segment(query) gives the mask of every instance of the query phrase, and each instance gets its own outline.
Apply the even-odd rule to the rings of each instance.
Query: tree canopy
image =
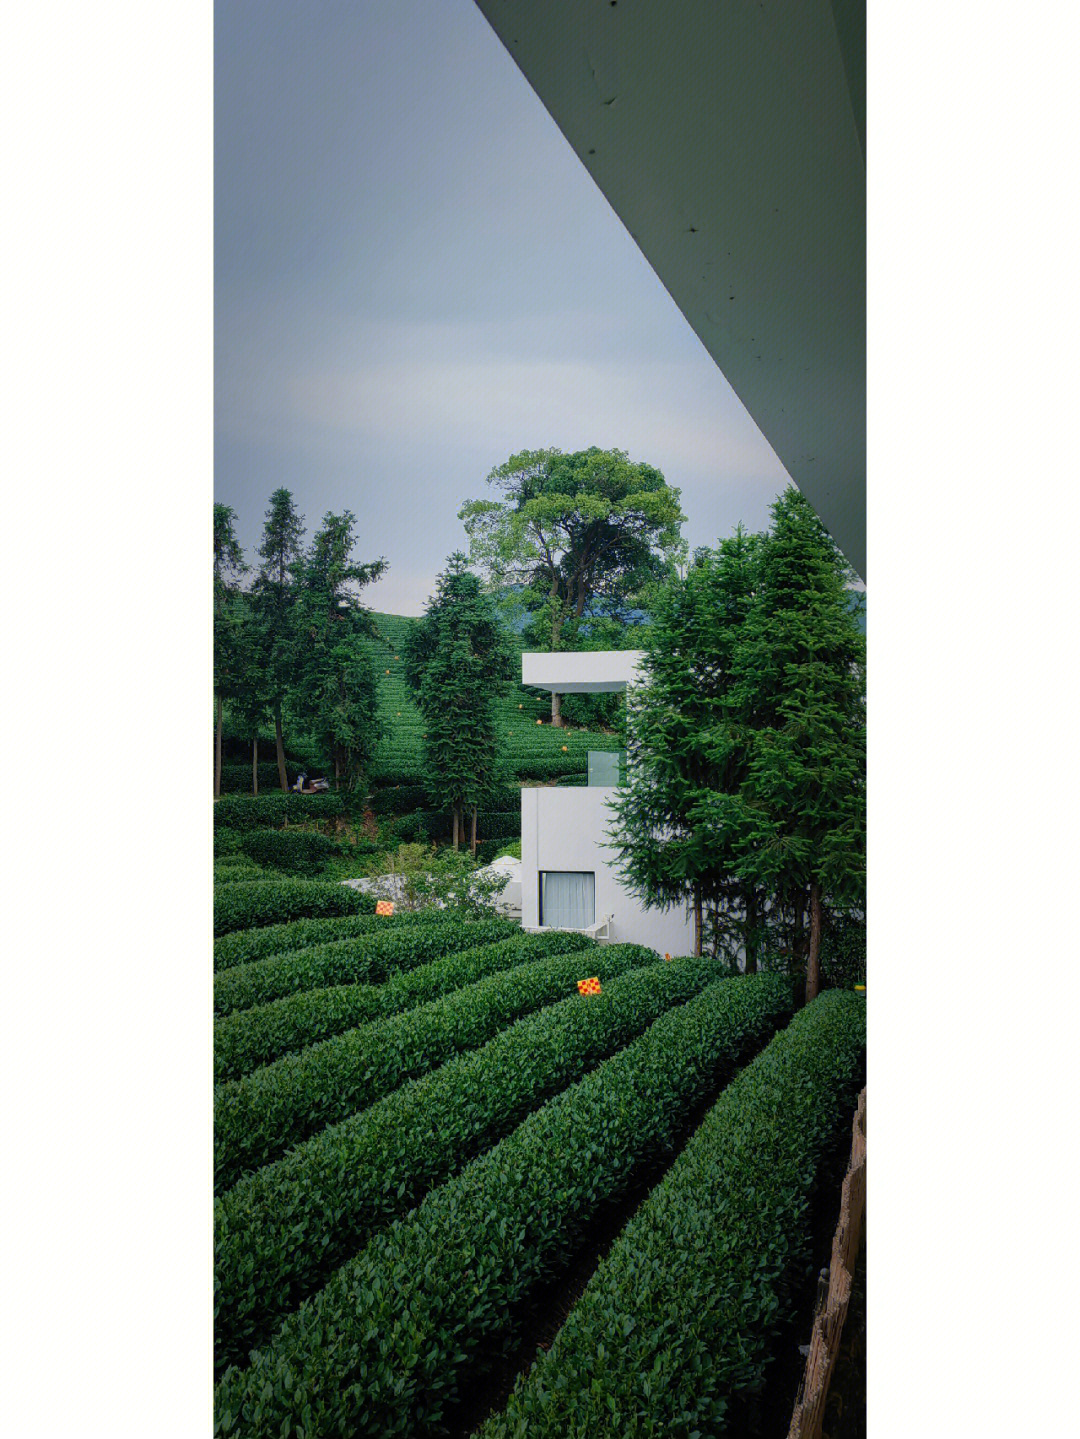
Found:
[[[476,809],[497,779],[497,758],[493,699],[513,675],[513,656],[492,600],[482,592],[479,578],[468,569],[466,555],[456,551],[438,578],[436,591],[421,622],[409,633],[404,652],[406,677],[419,689],[418,701],[427,727],[424,739],[424,787],[434,807],[452,809],[455,849],[463,830],[465,810],[472,815],[471,848],[476,853]]]

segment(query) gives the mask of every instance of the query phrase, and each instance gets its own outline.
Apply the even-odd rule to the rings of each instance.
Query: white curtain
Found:
[[[589,927],[595,923],[595,876],[593,872],[541,872],[541,924],[546,927],[577,929]]]

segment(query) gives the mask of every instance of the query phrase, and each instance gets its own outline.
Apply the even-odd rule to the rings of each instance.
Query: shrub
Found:
[[[221,794],[244,793],[250,794],[252,787],[252,768],[249,743],[248,748],[248,758],[246,763],[222,763]],[[264,791],[282,793],[276,762],[260,762],[258,768],[258,781],[260,796]],[[288,768],[288,778],[291,784],[296,778],[297,769],[294,764]]]
[[[321,944],[331,943],[375,932],[388,933],[400,926],[415,923],[436,923],[445,917],[443,911],[433,910],[413,913],[397,912],[392,916],[379,916],[372,913],[348,915],[327,919],[305,919],[232,932],[214,940],[214,970],[223,970],[262,959],[272,955]]]
[[[462,1052],[475,1049],[520,1017],[571,995],[588,962],[578,952],[549,954],[493,974],[414,1008],[348,1030],[216,1088],[214,1108],[215,1182],[223,1190],[248,1172],[279,1157],[288,1147],[372,1104],[386,1094]]]
[[[215,828],[213,835],[213,852],[215,863],[224,858],[239,857],[241,850],[242,832],[223,825]]]
[[[223,826],[235,829],[262,827],[282,828],[286,823],[299,823],[306,820],[325,821],[337,819],[347,813],[343,795],[336,793],[321,793],[310,796],[278,791],[264,795],[224,795],[213,803],[213,817],[215,828]]]
[[[226,884],[271,877],[263,867],[242,857],[230,857],[231,863],[224,860],[215,862],[213,873],[215,885]]]
[[[294,828],[283,830],[256,830],[244,832],[241,849],[251,860],[287,872],[310,876],[318,873],[329,858],[341,852],[342,847],[321,833]]]
[[[422,786],[409,784],[389,786],[378,790],[372,794],[370,807],[375,815],[405,815],[427,806],[426,792]]]
[[[520,1124],[510,1136],[427,1196],[413,1213],[380,1232],[254,1356],[249,1370],[226,1375],[217,1392],[218,1432],[277,1436],[290,1416],[301,1414],[310,1433],[389,1436],[437,1430],[467,1371],[484,1370],[512,1337],[512,1315],[539,1285],[565,1268],[592,1222],[597,1205],[619,1198],[641,1168],[671,1154],[697,1101],[712,1093],[749,1044],[760,1042],[790,1010],[790,991],[775,975],[716,982],[690,1001],[657,1020],[641,1038]]]
[[[574,996],[519,1021],[480,1048],[457,1057],[430,1074],[409,1083],[365,1111],[317,1135],[280,1160],[243,1179],[215,1205],[215,1344],[218,1364],[245,1361],[248,1352],[383,1224],[413,1207],[427,1190],[458,1170],[464,1162],[504,1136],[533,1109],[641,1033],[659,1015],[698,992],[715,974],[711,961],[657,962],[654,953],[641,947],[612,945],[596,951],[591,971],[600,975],[604,991],[598,999]]]
[[[359,984],[312,990],[218,1018],[214,1027],[215,1081],[237,1079],[259,1067],[336,1034],[387,1015],[411,1009],[485,977],[547,954],[562,954],[595,946],[587,936],[574,934],[518,935],[506,940],[453,953],[395,977],[383,985]]]
[[[449,952],[507,938],[521,929],[514,921],[496,918],[476,922],[449,918],[435,925],[401,926],[391,931],[295,950],[220,972],[215,977],[215,1009],[219,1014],[244,1009],[305,990],[361,982],[380,983],[396,972],[410,969]],[[369,912],[374,909],[374,899],[369,898]]]
[[[858,1087],[865,1036],[865,1002],[852,992],[829,991],[810,1004],[725,1091],[675,1165],[623,1230],[558,1334],[550,1351],[519,1381],[504,1414],[493,1417],[479,1432],[486,1439],[547,1435],[581,1439],[603,1432],[632,1433],[643,1411],[658,1434],[744,1433],[740,1404],[761,1389],[769,1359],[770,1337],[784,1314],[790,1275],[806,1261],[806,1215],[811,1187],[823,1155],[849,1118]],[[598,1345],[606,1340],[602,1369],[597,1368]]]
[[[827,914],[821,937],[821,969],[823,986],[834,988],[849,988],[856,984],[866,984],[866,927],[865,920],[842,914]]]
[[[287,879],[249,882],[227,886],[214,894],[214,934],[219,936],[241,929],[259,927],[301,918],[327,917],[353,913],[374,913],[376,900],[346,885]]]

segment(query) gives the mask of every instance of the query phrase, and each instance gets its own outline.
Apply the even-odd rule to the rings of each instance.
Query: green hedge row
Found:
[[[453,953],[402,974],[379,986],[366,983],[311,990],[218,1018],[214,1028],[215,1082],[237,1079],[288,1054],[383,1016],[409,1010],[492,974],[545,955],[562,954],[595,947],[595,942],[582,934],[547,934],[535,935],[519,934],[503,941]]]
[[[528,1118],[508,1137],[426,1197],[415,1211],[377,1235],[254,1356],[250,1369],[225,1375],[216,1395],[217,1432],[270,1437],[287,1431],[286,1422],[301,1415],[305,1434],[398,1436],[438,1430],[464,1379],[482,1373],[513,1339],[512,1315],[539,1285],[560,1273],[580,1246],[599,1207],[620,1197],[642,1168],[665,1159],[685,1132],[688,1112],[710,1094],[751,1044],[760,1043],[790,1011],[790,988],[775,975],[722,980],[656,1021],[642,1037]]]
[[[221,794],[250,793],[252,786],[252,768],[249,745],[249,756],[246,763],[222,763]],[[260,761],[258,768],[258,781],[260,795],[265,791],[282,793],[276,762],[268,762]],[[294,782],[298,771],[295,765],[287,766],[287,777],[290,783]]]
[[[381,983],[397,972],[407,970],[451,952],[501,940],[521,932],[519,923],[508,919],[473,920],[449,918],[432,925],[403,925],[385,933],[376,933],[286,952],[216,973],[214,983],[215,1011],[223,1015],[306,990],[360,982]]]
[[[370,807],[375,815],[402,815],[427,807],[428,803],[425,790],[422,785],[412,784],[386,786],[376,790],[371,797]]]
[[[420,840],[449,838],[452,834],[453,817],[451,812],[417,811],[403,817],[397,822],[396,831],[400,837]],[[521,808],[514,811],[479,811],[477,822],[478,834],[487,837],[493,835],[519,837],[521,830]],[[470,820],[466,815],[466,838],[469,833]]]
[[[517,1022],[480,1049],[461,1055],[421,1079],[410,1082],[369,1109],[317,1135],[276,1163],[249,1175],[215,1204],[215,1351],[218,1365],[247,1362],[248,1351],[268,1338],[278,1323],[393,1216],[404,1213],[470,1158],[508,1134],[527,1114],[640,1034],[658,1015],[690,998],[716,977],[717,966],[707,959],[665,964],[643,947],[611,945],[593,955],[593,972],[602,979],[603,995],[587,999],[577,995]]]
[[[264,827],[280,828],[287,823],[299,823],[306,820],[328,820],[338,818],[346,813],[345,797],[338,793],[324,793],[306,796],[293,793],[283,793],[279,791],[257,796],[238,794],[222,796],[213,803],[213,819],[215,827],[227,827],[233,829]]]
[[[321,918],[353,913],[374,913],[376,902],[372,896],[338,883],[319,883],[303,880],[277,879],[229,885],[214,894],[214,935],[219,936],[241,929],[260,927],[302,918]]]
[[[505,1411],[477,1431],[486,1438],[591,1439],[596,1433],[638,1433],[639,1415],[648,1413],[653,1432],[678,1435],[743,1433],[744,1401],[762,1388],[769,1360],[771,1333],[785,1319],[784,1300],[792,1272],[804,1262],[809,1195],[822,1155],[848,1123],[858,1087],[865,1039],[865,1001],[850,991],[829,991],[808,1006],[727,1089],[672,1169],[619,1236],[545,1356],[519,1382]]]
[[[342,852],[343,846],[318,832],[295,828],[283,830],[258,829],[244,833],[241,846],[242,852],[254,861],[286,872],[309,876],[318,874],[328,859]]]
[[[214,969],[223,970],[250,963],[278,954],[316,945],[336,942],[375,932],[388,933],[400,926],[418,923],[429,924],[443,921],[450,916],[448,911],[431,906],[419,911],[398,911],[392,916],[365,914],[340,916],[329,919],[306,919],[233,932],[214,940]]]
[[[213,874],[215,884],[231,883],[268,877],[263,867],[244,856],[228,856],[214,861]]]
[[[402,1085],[463,1052],[476,1049],[519,1018],[574,994],[577,981],[592,974],[593,957],[574,952],[550,954],[490,975],[408,1011],[380,1017],[216,1087],[214,1099],[214,1163],[216,1188],[223,1191],[249,1172],[280,1157],[288,1149],[321,1130],[365,1108]]]

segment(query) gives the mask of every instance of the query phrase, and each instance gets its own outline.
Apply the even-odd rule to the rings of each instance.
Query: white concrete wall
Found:
[[[539,871],[591,871],[595,873],[596,922],[611,914],[610,941],[648,945],[661,954],[685,955],[693,952],[693,920],[684,907],[646,910],[621,884],[615,866],[616,854],[605,838],[613,817],[608,805],[615,789],[598,786],[522,788],[522,925],[525,930],[539,928]]]
[[[594,693],[617,692],[637,682],[643,651],[540,652],[523,652],[522,657],[522,684],[563,693]]]

